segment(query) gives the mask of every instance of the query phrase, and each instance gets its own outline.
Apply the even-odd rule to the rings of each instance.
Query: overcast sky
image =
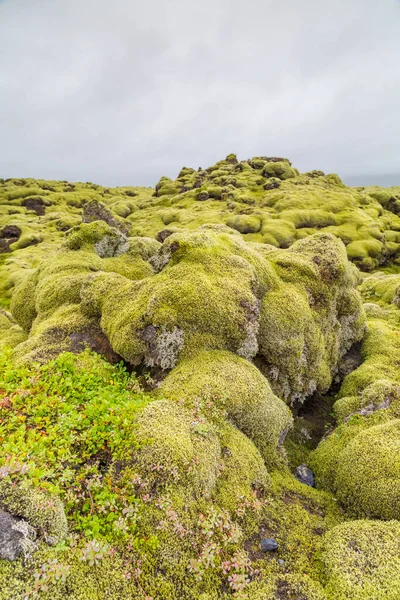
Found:
[[[400,184],[400,0],[391,0],[125,0],[0,0],[0,177],[16,176],[91,181],[112,185],[154,185],[162,174],[175,177],[182,166],[207,167],[234,151],[242,159],[257,155],[281,155],[289,157],[300,170],[320,169],[338,173],[346,180],[359,176],[368,183],[380,178],[392,185],[393,174]]]

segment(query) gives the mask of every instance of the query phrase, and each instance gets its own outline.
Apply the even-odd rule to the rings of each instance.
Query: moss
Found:
[[[368,385],[356,396],[345,396],[338,399],[335,403],[333,408],[337,422],[342,422],[346,421],[354,414],[368,415],[380,410],[390,411],[392,413],[396,410],[400,399],[400,392],[398,383],[384,378],[373,381]]]
[[[197,398],[209,398],[218,405],[226,410],[229,418],[253,441],[267,461],[276,461],[280,446],[291,424],[290,412],[281,400],[273,394],[267,381],[257,369],[249,362],[228,352],[213,351],[200,353],[192,359],[183,361],[168,375],[160,389],[161,395],[176,401],[182,398],[192,402]]]
[[[260,453],[250,439],[230,423],[219,430],[219,438],[221,446],[221,457],[223,461],[223,469],[217,481],[215,492],[215,501],[221,507],[234,513],[243,503],[244,498],[250,500],[255,490],[261,494],[269,491],[271,483],[264,461]],[[247,517],[251,518],[250,510]]]
[[[27,332],[29,332],[33,322],[37,315],[35,304],[34,292],[38,281],[38,272],[35,271],[27,276],[23,283],[16,289],[13,295],[11,303],[11,311],[18,324]]]
[[[284,575],[282,574],[267,581],[257,582],[251,583],[242,595],[243,600],[275,600],[283,598],[289,600],[296,600],[301,598],[303,600],[328,600],[322,587],[318,582],[310,581],[303,575],[296,575],[290,574]]]
[[[15,516],[24,518],[50,545],[54,545],[61,540],[67,535],[67,521],[62,503],[57,496],[48,493],[31,487],[22,487],[14,483],[9,477],[5,477],[0,482],[0,504],[1,508]]]
[[[17,362],[28,364],[35,361],[46,362],[64,352],[80,352],[89,347],[108,357],[112,362],[116,362],[117,357],[102,334],[94,320],[84,316],[76,304],[68,304],[57,308],[53,313],[34,323],[29,338],[16,346],[14,350],[14,357]]]
[[[6,345],[12,348],[23,342],[26,338],[26,332],[20,327],[18,325],[15,320],[10,313],[0,307],[0,346]]]
[[[398,326],[386,320],[380,315],[376,318],[370,318],[368,322],[368,329],[362,345],[361,353],[363,361],[360,367],[347,376],[340,390],[340,397],[360,395],[366,387],[375,381],[383,378],[397,381],[400,374],[397,358],[400,347],[399,330]]]
[[[251,282],[254,276],[254,270],[249,262],[237,255],[233,237],[224,233],[214,233],[205,229],[194,233],[179,233],[169,236],[160,250],[151,260],[154,269],[158,272],[153,277],[123,289],[110,289],[109,295],[103,302],[101,325],[117,352],[133,364],[144,357],[147,362],[152,361],[152,342],[156,345],[160,335],[177,330],[183,331],[184,337],[183,351],[187,353],[202,348],[230,348],[239,350],[247,338],[247,315],[252,306],[256,310],[257,302],[251,291]],[[96,296],[96,291],[89,288],[85,293]],[[217,275],[222,271],[226,272],[224,279],[220,280]],[[150,335],[151,339],[145,340]]]
[[[127,250],[128,247],[125,235],[108,225],[103,221],[96,221],[89,224],[85,224],[74,228],[67,232],[67,238],[63,245],[67,249],[71,250],[94,249],[97,254],[103,258],[113,256],[117,256]]]
[[[159,400],[147,406],[138,420],[137,442],[143,446],[134,459],[135,468],[145,479],[149,488],[161,490],[163,485],[176,486],[184,489],[186,494],[203,495],[209,498],[215,486],[219,468],[220,452],[220,445],[217,437],[212,427],[205,422],[198,426],[194,420],[192,412],[174,403]]]
[[[262,169],[262,173],[264,177],[276,177],[280,179],[284,180],[295,177],[298,173],[295,169],[291,167],[289,162],[285,161],[279,161],[275,162],[266,162]]]
[[[396,521],[386,522],[361,520],[341,524],[324,535],[324,548],[321,557],[326,584],[325,588],[328,600],[396,600],[400,594],[399,571],[400,567],[399,548],[400,524]]]
[[[260,318],[259,353],[265,361],[257,363],[267,376],[276,394],[290,402],[303,399],[315,391],[326,391],[330,386],[339,360],[355,341],[360,340],[364,333],[365,319],[358,294],[354,290],[356,277],[347,261],[344,246],[332,236],[323,234],[297,241],[288,251],[268,254],[284,285],[276,286],[266,293],[262,301]]]
[[[351,513],[359,517],[366,517],[386,519],[400,519],[400,508],[397,501],[400,493],[400,421],[398,419],[374,426],[359,433],[344,448],[340,455],[334,483],[339,500],[346,506]]]
[[[27,593],[38,595],[45,600],[62,600],[68,597],[78,600],[92,600],[109,599],[122,597],[128,600],[136,600],[144,597],[137,585],[125,577],[128,571],[121,557],[115,557],[111,559],[106,555],[96,560],[95,565],[91,565],[89,560],[82,560],[82,551],[68,549],[61,551],[47,550],[40,548],[24,566],[21,559],[13,563],[0,560],[0,578],[2,585],[0,592],[0,600],[7,600],[25,597]],[[157,590],[157,584],[153,587]]]
[[[277,247],[288,248],[293,242],[295,234],[295,227],[291,222],[278,219],[272,220],[264,220],[261,232],[263,235],[263,241]]]
[[[383,246],[379,240],[373,239],[365,239],[367,240],[353,241],[347,247],[347,252],[349,259],[354,261],[360,268],[368,271],[377,266],[378,262],[379,261],[373,260],[378,258],[382,250]]]
[[[260,230],[261,226],[261,222],[259,218],[255,216],[247,215],[240,215],[238,216],[229,218],[227,221],[227,225],[240,232],[241,233],[256,233]]]
[[[161,218],[164,224],[164,225],[168,225],[173,222],[178,222],[179,220],[179,211],[172,209],[164,211],[161,215]]]

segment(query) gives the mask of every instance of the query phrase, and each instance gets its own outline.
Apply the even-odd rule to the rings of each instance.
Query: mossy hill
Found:
[[[154,189],[135,187],[106,188],[94,184],[26,179],[0,180],[0,600],[33,598],[87,600],[212,600],[234,598],[245,600],[397,600],[400,596],[400,188],[346,187],[338,176],[317,171],[300,174],[286,158],[258,157],[243,162],[231,155],[208,169],[183,168],[175,180],[162,177]],[[316,488],[307,487],[292,475],[301,462],[314,469]],[[278,544],[276,552],[262,552],[261,539],[274,538]]]

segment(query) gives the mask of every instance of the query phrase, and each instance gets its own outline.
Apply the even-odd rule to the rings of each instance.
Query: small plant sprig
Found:
[[[199,526],[200,542],[196,547],[198,556],[190,561],[188,568],[199,582],[203,578],[207,569],[212,568],[217,569],[222,575],[227,576],[227,582],[233,592],[240,592],[245,588],[255,573],[252,568],[246,552],[237,550],[232,553],[240,540],[241,536],[240,528],[230,517],[229,513],[212,507],[207,514],[199,514]]]
[[[34,574],[34,578],[35,582],[33,587],[25,592],[24,598],[27,599],[34,597],[40,594],[40,592],[45,592],[49,590],[49,586],[59,583],[65,583],[70,573],[71,566],[59,563],[57,559],[53,559],[53,560],[42,565],[37,573]]]

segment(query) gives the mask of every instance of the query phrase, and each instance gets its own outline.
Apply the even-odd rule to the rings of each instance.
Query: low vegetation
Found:
[[[337,176],[316,171],[300,174],[286,158],[260,156],[243,162],[231,155],[206,170],[183,168],[175,180],[163,176],[153,188],[124,187],[111,189],[92,184],[20,179],[0,180],[0,600],[31,598],[89,600],[214,600],[234,597],[243,600],[394,600],[398,598],[400,459],[400,188],[347,188]],[[316,489],[305,484],[295,471],[303,462],[315,472]],[[263,550],[270,539],[275,550]]]

